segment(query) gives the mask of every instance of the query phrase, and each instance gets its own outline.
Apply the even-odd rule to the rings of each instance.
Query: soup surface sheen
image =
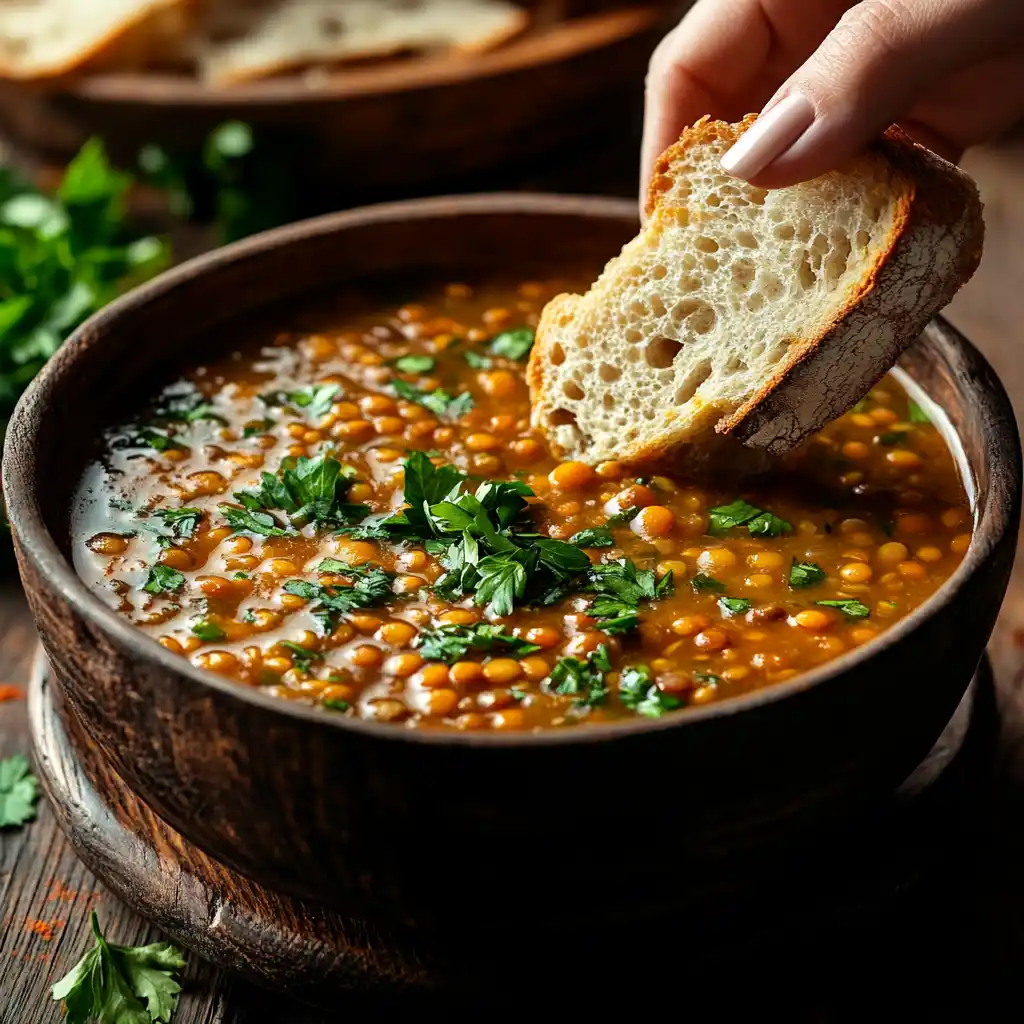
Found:
[[[103,599],[169,650],[240,684],[336,713],[412,726],[525,730],[673,713],[790,679],[870,640],[926,600],[954,570],[970,544],[971,514],[953,459],[938,430],[890,376],[857,407],[765,473],[740,475],[738,453],[730,452],[713,483],[684,476],[685,459],[668,476],[615,464],[559,463],[529,425],[529,394],[522,375],[539,311],[564,284],[527,282],[511,288],[450,285],[426,302],[368,314],[349,301],[293,318],[280,334],[254,326],[244,348],[166,388],[144,416],[107,434],[102,456],[85,472],[71,533],[77,570]]]

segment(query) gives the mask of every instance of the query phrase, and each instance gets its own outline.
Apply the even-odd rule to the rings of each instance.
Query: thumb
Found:
[[[825,173],[863,150],[892,123],[902,118],[929,84],[982,53],[999,48],[999,38],[1009,27],[1003,13],[1021,0],[866,0],[851,7],[814,53],[779,90],[750,129],[721,160],[725,171],[762,187],[784,187]]]

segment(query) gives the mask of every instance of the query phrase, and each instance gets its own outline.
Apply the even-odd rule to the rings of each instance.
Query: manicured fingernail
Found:
[[[801,94],[791,94],[779,102],[753,124],[721,159],[721,166],[729,174],[740,179],[749,180],[765,168],[784,152],[813,124],[815,116],[813,105]]]

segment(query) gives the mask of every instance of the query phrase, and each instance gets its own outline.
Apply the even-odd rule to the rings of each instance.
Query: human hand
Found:
[[[735,122],[754,109],[763,113],[723,160],[723,169],[760,187],[783,187],[820,175],[866,147],[895,121],[915,139],[955,162],[966,147],[999,134],[1024,114],[1024,0],[700,0],[655,50],[648,73],[641,189],[644,198],[655,160],[694,121],[705,114]]]

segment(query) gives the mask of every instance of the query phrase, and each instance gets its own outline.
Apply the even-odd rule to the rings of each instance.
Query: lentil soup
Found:
[[[447,286],[421,303],[374,311],[347,307],[311,329],[312,314],[271,336],[261,327],[226,359],[196,369],[164,390],[141,417],[106,433],[102,453],[83,475],[71,525],[76,570],[98,595],[169,650],[244,685],[340,714],[411,726],[524,730],[672,713],[788,680],[869,641],[927,599],[956,568],[970,543],[972,515],[952,456],[938,429],[890,375],[860,404],[763,475],[714,480],[644,473],[619,464],[559,463],[531,428],[524,370],[539,313],[548,298],[572,284],[527,282],[514,287]]]

